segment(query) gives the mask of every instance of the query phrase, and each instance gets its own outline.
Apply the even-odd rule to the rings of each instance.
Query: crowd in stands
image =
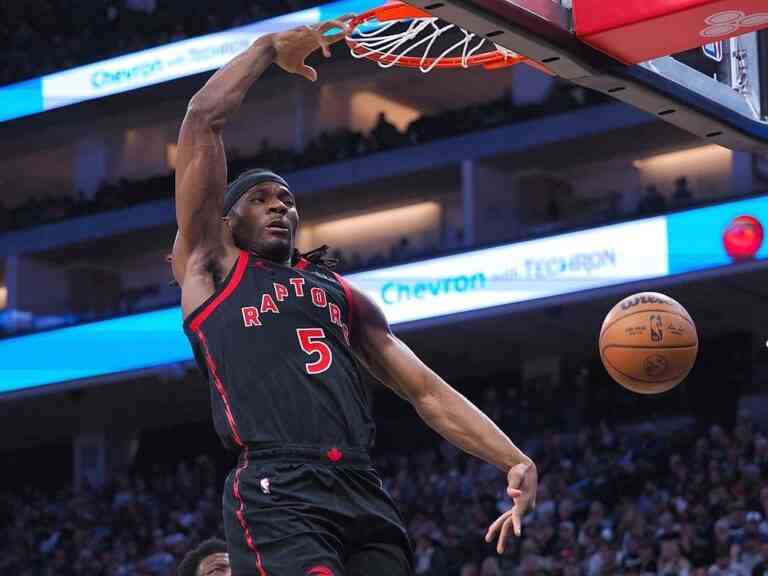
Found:
[[[223,30],[325,3],[321,0],[271,0],[267,2],[255,2],[247,0],[218,0],[215,4],[180,0],[92,0],[73,2],[69,0],[26,0],[22,2],[0,2],[0,86],[30,78],[188,38]]]
[[[332,133],[325,132],[309,143],[301,153],[288,148],[276,148],[263,140],[259,153],[252,157],[239,157],[237,150],[229,153],[229,173],[236,174],[256,166],[264,166],[289,175],[294,171],[338,162],[404,146],[417,145],[434,140],[517,122],[543,115],[560,113],[605,102],[604,96],[566,88],[553,91],[549,98],[540,104],[519,107],[506,95],[487,103],[418,118],[402,133],[382,115],[373,130],[367,135],[344,127]],[[121,180],[116,183],[104,183],[92,198],[78,197],[53,193],[29,198],[19,206],[7,207],[0,202],[0,231],[29,227],[74,217],[113,210],[154,200],[171,199],[174,190],[173,175],[169,174],[138,181]]]
[[[385,486],[399,504],[413,541],[418,576],[762,576],[768,573],[768,436],[745,417],[729,433],[716,426],[698,435],[688,428],[663,436],[650,424],[633,432],[619,430],[604,424],[567,437],[551,431],[539,435],[529,447],[540,469],[537,509],[525,519],[523,535],[500,556],[482,539],[489,523],[510,506],[500,471],[458,452],[446,443],[419,452],[383,455],[376,460]],[[168,576],[189,548],[212,536],[223,536],[220,505],[221,473],[207,456],[201,456],[191,462],[180,462],[171,471],[134,471],[117,477],[110,486],[46,493],[30,486],[21,492],[0,494],[0,516],[4,536],[0,558],[0,573],[21,576]],[[498,402],[483,406],[501,426],[517,417]]]

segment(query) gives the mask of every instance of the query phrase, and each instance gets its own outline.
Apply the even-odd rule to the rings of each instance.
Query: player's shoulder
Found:
[[[298,267],[306,273],[322,277],[323,278],[338,283],[342,277],[336,272],[333,269],[322,263],[314,262],[302,257],[299,261]]]

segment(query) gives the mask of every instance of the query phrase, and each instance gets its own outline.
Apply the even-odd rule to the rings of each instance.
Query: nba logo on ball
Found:
[[[630,296],[617,303],[606,317],[600,333],[599,346],[601,359],[608,373],[615,381],[631,391],[642,394],[655,394],[671,390],[686,377],[692,368],[698,352],[698,337],[695,325],[687,311],[678,302],[664,294],[645,292]]]
[[[735,261],[744,261],[753,259],[762,245],[764,234],[763,228],[760,222],[754,217],[744,215],[736,218],[730,223],[724,232],[723,237],[723,241],[724,247],[729,257]]]

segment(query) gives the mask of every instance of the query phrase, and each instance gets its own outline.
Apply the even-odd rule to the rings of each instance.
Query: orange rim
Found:
[[[498,49],[481,54],[471,56],[465,59],[461,57],[445,57],[435,64],[436,58],[427,57],[399,56],[377,52],[363,46],[357,41],[347,36],[346,41],[351,51],[357,56],[379,63],[392,65],[407,68],[422,68],[455,69],[481,66],[488,70],[504,68],[523,63],[530,65],[551,75],[552,73],[543,66],[520,55],[509,55]],[[357,16],[350,21],[351,32],[362,24],[374,20],[384,23],[399,20],[412,19],[435,18],[432,14],[403,2],[395,1],[365,12]]]

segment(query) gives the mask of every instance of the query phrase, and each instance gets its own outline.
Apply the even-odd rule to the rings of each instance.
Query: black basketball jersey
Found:
[[[209,379],[214,425],[224,444],[232,448],[265,443],[355,447],[369,449],[373,443],[374,429],[370,406],[370,394],[351,351],[350,341],[355,311],[352,293],[341,277],[304,259],[293,267],[278,264],[241,251],[237,263],[217,290],[184,321],[184,329],[193,347],[198,364]]]

